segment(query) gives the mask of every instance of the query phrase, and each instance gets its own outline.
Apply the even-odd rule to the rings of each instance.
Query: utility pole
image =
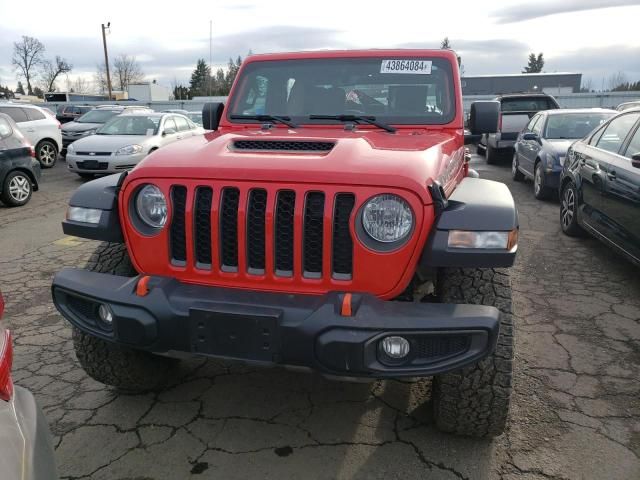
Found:
[[[112,92],[110,76],[108,56],[107,50],[106,35],[106,30],[110,28],[110,22],[108,22],[106,26],[102,23],[102,34],[104,51],[107,82],[108,93],[110,102],[112,99]]]

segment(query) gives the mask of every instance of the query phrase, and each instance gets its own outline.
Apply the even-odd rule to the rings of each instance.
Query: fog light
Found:
[[[101,304],[99,307],[98,312],[100,319],[107,324],[111,325],[113,321],[113,314],[110,309],[107,305]]]
[[[410,345],[407,339],[399,336],[390,336],[384,338],[381,343],[383,352],[391,359],[401,359],[406,357],[409,353],[410,349]]]

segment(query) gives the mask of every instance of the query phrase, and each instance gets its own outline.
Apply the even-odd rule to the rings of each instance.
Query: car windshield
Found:
[[[193,113],[192,111],[192,113],[188,113],[188,118],[193,122],[199,126],[203,126],[202,113],[198,112]]]
[[[95,132],[100,135],[128,135],[149,136],[157,134],[161,116],[124,115],[113,118]]]
[[[446,124],[453,120],[455,113],[455,97],[451,66],[448,60],[439,58],[355,58],[261,61],[249,63],[241,72],[228,116],[234,122],[263,122],[255,116],[265,115],[290,119],[294,124],[324,123],[338,123],[339,119],[309,119],[313,115],[336,115],[367,116],[385,124]],[[236,117],[243,115],[255,117],[244,119]]]
[[[568,113],[566,114],[559,114],[549,115],[544,134],[544,138],[549,139],[580,139],[584,137],[597,127],[603,123],[615,113]]]
[[[81,123],[104,123],[113,117],[121,113],[121,111],[107,110],[91,110],[77,119],[76,122]]]

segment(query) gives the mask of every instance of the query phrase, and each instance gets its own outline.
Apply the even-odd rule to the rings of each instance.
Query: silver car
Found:
[[[134,168],[138,163],[150,153],[163,146],[181,139],[205,133],[203,129],[183,115],[166,113],[146,113],[133,112],[122,114],[110,120],[97,130],[95,134],[76,141],[67,148],[67,164],[69,171],[76,173],[84,178],[91,178],[98,174],[104,174],[115,173]]]
[[[27,390],[12,384],[11,375],[12,354],[11,335],[0,323],[0,477],[4,479],[29,480],[53,480],[57,479],[54,453],[47,423],[32,394]],[[0,319],[4,309],[4,301],[0,292]]]

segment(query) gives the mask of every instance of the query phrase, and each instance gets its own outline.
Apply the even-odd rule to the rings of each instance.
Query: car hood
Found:
[[[430,201],[426,187],[437,179],[447,188],[453,188],[453,179],[463,168],[464,149],[454,147],[461,144],[463,131],[454,129],[425,130],[403,128],[392,134],[379,130],[364,129],[355,131],[346,131],[341,128],[300,128],[296,130],[281,128],[266,131],[252,130],[208,133],[175,143],[155,152],[144,160],[130,175],[131,180],[138,178],[203,178],[225,180],[360,185],[403,188],[418,193],[426,202]],[[318,141],[335,143],[329,152],[305,151],[259,151],[234,149],[234,142],[239,140]]]
[[[125,135],[92,135],[78,140],[73,143],[74,149],[77,153],[78,151],[109,152],[113,152],[125,146],[136,144],[145,146],[147,142],[155,137],[150,136]]]
[[[551,152],[557,156],[565,156],[569,148],[577,139],[550,139],[552,140],[547,139],[548,144]]]
[[[80,123],[73,121],[67,123],[62,126],[62,132],[80,132],[84,131],[99,128],[104,124],[98,123]]]

